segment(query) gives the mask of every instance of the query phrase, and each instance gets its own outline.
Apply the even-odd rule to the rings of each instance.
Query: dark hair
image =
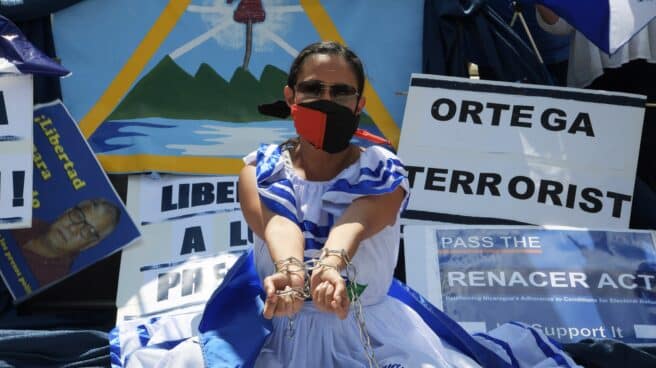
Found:
[[[319,42],[308,45],[299,53],[292,63],[288,76],[287,84],[290,88],[294,89],[297,82],[297,78],[303,63],[307,57],[316,54],[320,54],[335,55],[343,57],[350,65],[356,77],[358,92],[362,92],[364,88],[365,80],[364,68],[360,59],[351,49],[337,42],[331,41],[327,41],[323,42]]]

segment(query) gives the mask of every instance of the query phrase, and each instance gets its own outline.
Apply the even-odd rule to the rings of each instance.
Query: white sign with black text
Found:
[[[238,207],[230,211],[206,211],[208,207],[204,207],[196,213],[189,212],[179,218],[155,221],[158,207],[170,200],[166,197],[151,203],[151,208],[145,205],[144,197],[153,196],[153,188],[179,187],[189,183],[192,189],[194,183],[222,183],[221,177],[202,177],[180,176],[175,178],[175,184],[168,180],[159,185],[153,179],[143,175],[129,176],[127,206],[131,215],[141,226],[142,240],[122,252],[116,303],[117,307],[117,324],[124,320],[168,314],[187,313],[190,309],[201,309],[211,294],[222,281],[225,274],[241,254],[252,246],[253,236]],[[150,221],[145,221],[144,216],[149,217]]]
[[[501,223],[616,228],[628,228],[644,112],[645,96],[566,88],[506,83],[417,74],[412,75],[398,151],[408,170],[412,193],[404,219],[460,223]]]
[[[162,175],[157,179],[144,174],[140,184],[140,205],[142,224],[159,222],[174,219],[183,218],[187,216],[203,213],[213,213],[225,211],[231,211],[239,208],[237,193],[237,176],[197,176],[175,175]]]
[[[33,143],[33,88],[31,75],[1,75],[0,80],[0,229],[26,228],[31,226],[32,210],[32,189],[33,167],[32,161]]]

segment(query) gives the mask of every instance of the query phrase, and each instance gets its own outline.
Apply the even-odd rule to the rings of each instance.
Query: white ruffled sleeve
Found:
[[[410,192],[406,169],[401,161],[396,155],[384,148],[377,146],[371,146],[361,154],[358,167],[348,171],[345,175],[337,179],[323,196],[322,199],[325,210],[333,214],[338,214],[353,201],[364,196],[381,195],[393,192],[399,186],[405,190],[405,196],[399,214],[404,210],[407,204]]]
[[[258,193],[262,202],[268,209],[277,214],[285,217],[298,224],[298,218],[295,195],[292,183],[289,179],[287,171],[284,168],[284,162],[282,156],[282,151],[280,146],[274,144],[270,145],[263,145],[257,150],[244,157],[244,161],[248,164],[256,162],[256,176]]]

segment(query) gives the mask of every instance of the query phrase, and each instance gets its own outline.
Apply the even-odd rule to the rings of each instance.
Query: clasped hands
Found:
[[[309,293],[317,309],[324,312],[335,313],[341,320],[347,317],[350,304],[345,281],[340,274],[339,270],[345,267],[344,261],[338,256],[330,255],[321,259],[313,269],[309,282]],[[266,293],[266,299],[264,307],[263,316],[268,319],[275,317],[285,316],[290,317],[299,312],[303,306],[304,300],[300,293],[292,290],[306,290],[306,274],[305,269],[289,269],[280,270],[264,279],[264,289]]]

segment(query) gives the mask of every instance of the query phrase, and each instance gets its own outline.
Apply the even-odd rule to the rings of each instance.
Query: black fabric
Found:
[[[423,73],[452,76],[469,77],[468,63],[472,62],[488,70],[490,79],[502,81],[554,85],[545,66],[541,64],[534,53],[484,0],[426,0],[424,7],[423,42],[423,62],[422,69]]]
[[[486,0],[486,3],[490,5],[509,27],[514,16],[516,16],[514,25],[511,27],[524,43],[532,49],[529,36],[524,28],[524,25],[521,19],[525,20],[527,28],[541,55],[555,85],[560,86],[567,86],[567,78],[568,60],[570,39],[569,35],[555,35],[544,30],[539,26],[535,12],[535,0]],[[492,71],[485,67],[479,67],[479,74],[482,79],[492,79],[490,76]],[[521,13],[522,19],[518,18]]]
[[[319,100],[315,101],[297,104],[297,109],[292,114],[297,132],[301,136],[316,147],[328,153],[336,153],[341,152],[348,148],[351,140],[358,126],[360,116],[355,114],[353,111],[346,107],[329,100]],[[305,114],[300,113],[302,108],[322,112],[326,117],[322,142],[314,142],[311,137],[303,135],[305,131],[319,128],[316,121],[307,118]]]
[[[284,100],[278,100],[272,103],[258,105],[258,112],[264,115],[270,116],[282,119],[286,119],[291,115],[291,110],[288,105]]]
[[[647,96],[647,101],[651,103],[656,103],[656,85],[653,78],[656,74],[656,63],[650,63],[643,59],[636,59],[617,68],[610,68],[604,69],[604,74],[596,79],[586,88],[591,89],[623,92],[641,94]],[[656,107],[646,107],[638,163],[637,175],[648,184],[652,191],[656,191]]]
[[[638,161],[630,227],[636,229],[656,229],[656,107],[647,107],[645,110]],[[656,85],[650,76],[656,75],[656,63],[650,63],[643,59],[635,59],[617,68],[605,68],[603,74],[585,88],[589,89],[614,91],[646,95],[648,103],[656,103]]]
[[[17,305],[13,305],[13,300],[4,283],[0,283],[0,329],[83,329],[98,330],[107,332],[115,326],[116,311],[115,300],[120,262],[120,253],[117,253],[87,268]]]
[[[86,367],[110,367],[109,346],[107,333],[96,331],[73,330],[63,331],[8,330],[7,330],[0,330],[0,367],[59,367],[63,368]]]
[[[567,352],[577,363],[587,368],[615,368],[619,367],[634,368],[651,368],[656,367],[656,356],[648,350],[644,350],[632,347],[624,343],[614,340],[607,339],[599,340],[586,339],[575,343],[563,344],[563,350]]]

